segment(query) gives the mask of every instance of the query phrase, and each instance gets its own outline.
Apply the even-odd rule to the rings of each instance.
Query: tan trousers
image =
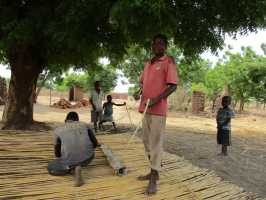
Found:
[[[161,164],[163,152],[163,139],[166,121],[166,117],[162,116],[154,115],[146,113],[142,123],[143,134],[142,137],[143,137],[143,141],[146,153],[150,159],[150,167],[155,170],[160,171],[161,169]]]

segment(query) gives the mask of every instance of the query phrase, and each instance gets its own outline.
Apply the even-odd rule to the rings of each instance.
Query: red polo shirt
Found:
[[[152,63],[150,61],[146,63],[143,71],[141,76],[142,92],[141,100],[139,108],[139,112],[144,112],[145,106],[147,99],[151,99],[156,97],[163,93],[167,87],[168,84],[177,84],[178,75],[176,69],[177,67],[172,58],[168,56],[164,56]],[[150,108],[148,108],[147,113],[153,114],[155,115],[166,116],[167,110],[167,99],[166,100],[166,97]]]

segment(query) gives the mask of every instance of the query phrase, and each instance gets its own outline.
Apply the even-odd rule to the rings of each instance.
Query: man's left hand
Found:
[[[158,101],[158,98],[152,98],[154,99],[150,99],[148,107],[150,108],[154,106],[154,105],[158,103],[159,99]]]

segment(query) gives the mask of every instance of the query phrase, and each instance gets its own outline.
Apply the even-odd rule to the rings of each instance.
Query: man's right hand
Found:
[[[137,92],[133,94],[133,96],[136,101],[140,99],[140,95],[139,92]]]

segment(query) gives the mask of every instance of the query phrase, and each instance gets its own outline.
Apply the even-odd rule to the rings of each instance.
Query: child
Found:
[[[79,122],[79,118],[77,112],[69,112],[65,120],[65,124],[55,129],[54,134],[54,150],[56,159],[48,163],[48,172],[52,175],[65,175],[74,172],[75,186],[80,186],[84,183],[81,174],[81,166],[85,166],[89,164],[93,160],[94,156],[94,150],[98,145],[97,139],[96,139],[92,130],[88,128],[86,124]]]
[[[118,106],[122,106],[126,105],[125,101],[123,104],[117,104],[113,102],[112,101],[112,97],[113,96],[109,95],[107,97],[107,102],[104,103],[103,106],[104,113],[102,121],[101,121],[99,126],[102,128],[102,124],[105,122],[112,122],[113,125],[116,130],[116,126],[114,121],[113,120],[113,105]]]
[[[234,117],[234,113],[229,106],[231,103],[231,97],[229,96],[224,96],[222,99],[222,104],[223,108],[220,108],[218,111],[216,119],[217,123],[217,130],[218,128],[217,135],[217,143],[222,145],[221,154],[218,155],[221,155],[227,156],[227,146],[230,146],[231,144],[231,118]]]

